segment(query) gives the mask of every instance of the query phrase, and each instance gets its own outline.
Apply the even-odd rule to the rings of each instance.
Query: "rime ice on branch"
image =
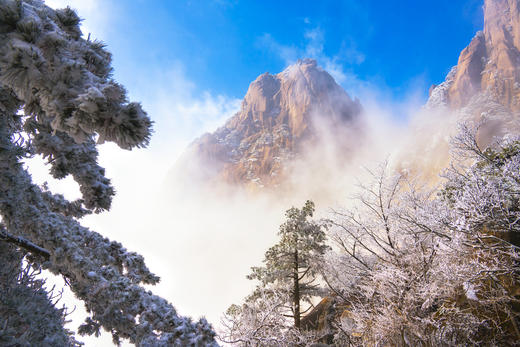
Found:
[[[125,89],[111,78],[111,56],[100,42],[82,39],[79,27],[80,18],[70,8],[54,10],[35,0],[0,0],[0,216],[9,235],[20,237],[50,252],[50,257],[47,261],[35,254],[27,258],[35,267],[40,266],[64,277],[77,297],[84,301],[87,310],[91,315],[80,329],[80,334],[97,334],[101,327],[111,332],[115,341],[124,338],[141,345],[216,345],[212,328],[204,319],[194,322],[178,315],[173,307],[165,300],[144,289],[140,284],[156,284],[160,279],[147,269],[141,256],[126,250],[123,246],[81,226],[77,219],[89,213],[97,213],[109,209],[114,190],[97,161],[96,142],[112,141],[124,149],[147,146],[150,137],[152,122],[138,103],[128,102]],[[80,187],[83,198],[72,202],[32,183],[31,175],[23,168],[21,159],[40,154],[49,162],[51,175],[58,179],[71,175]]]
[[[379,170],[370,172],[374,181],[362,187],[355,206],[349,210],[337,211],[332,218],[332,238],[336,244],[337,253],[329,256],[326,271],[329,285],[339,297],[339,303],[345,310],[333,320],[337,328],[335,342],[339,345],[411,345],[415,346],[474,345],[515,345],[520,338],[520,314],[518,304],[520,281],[519,271],[520,191],[520,140],[516,138],[505,139],[484,150],[478,146],[475,128],[462,124],[460,134],[452,141],[453,164],[445,173],[445,182],[440,189],[426,190],[420,180],[390,172],[384,164]]]

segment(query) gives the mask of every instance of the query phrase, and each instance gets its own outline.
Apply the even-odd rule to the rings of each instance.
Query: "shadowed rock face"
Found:
[[[327,123],[329,129],[339,129],[346,125],[353,123],[361,108],[359,101],[353,101],[328,73],[318,67],[315,60],[306,59],[298,62],[277,75],[266,73],[261,75],[254,81],[250,85],[239,112],[227,121],[225,125],[213,133],[203,135],[191,144],[182,161],[198,162],[194,166],[208,170],[198,178],[222,180],[233,185],[242,184],[252,188],[277,186],[283,179],[287,164],[300,153],[302,146],[311,142],[318,137],[317,124]]]
[[[447,77],[446,82],[435,88],[430,98],[430,102],[442,100],[445,104],[457,109],[466,106],[477,93],[486,93],[492,101],[499,103],[514,112],[520,111],[520,2],[516,0],[484,0],[484,30],[477,33],[469,45],[461,53],[457,65]]]

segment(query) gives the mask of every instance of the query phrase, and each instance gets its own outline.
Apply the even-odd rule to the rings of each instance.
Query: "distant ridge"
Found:
[[[479,125],[477,140],[482,149],[492,144],[499,138],[520,134],[520,0],[485,0],[483,8],[484,14],[484,28],[476,34],[469,44],[460,54],[457,65],[452,68],[442,84],[431,86],[429,98],[424,108],[412,122],[405,148],[397,160],[397,166],[403,168],[415,168],[433,182],[439,180],[439,172],[446,168],[450,161],[449,146],[450,139],[457,134],[459,125],[466,124],[471,127]]]

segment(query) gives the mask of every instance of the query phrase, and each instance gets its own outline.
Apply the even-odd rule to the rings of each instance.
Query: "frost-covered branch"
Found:
[[[447,170],[445,185],[436,191],[430,191],[413,184],[409,180],[395,179],[380,170],[374,178],[373,185],[363,186],[358,198],[359,204],[354,209],[333,214],[331,225],[332,239],[337,245],[336,253],[327,256],[327,283],[344,303],[344,312],[336,317],[336,343],[353,343],[357,345],[442,345],[475,344],[506,345],[518,340],[518,328],[520,321],[517,290],[520,286],[518,266],[520,259],[519,244],[520,141],[513,138],[503,140],[484,150],[479,147],[474,133],[463,127],[454,152],[459,167]],[[384,242],[389,235],[391,242]]]
[[[160,279],[148,270],[142,256],[126,250],[122,245],[80,225],[78,219],[84,215],[109,209],[114,190],[102,167],[97,162],[97,144],[110,140],[124,149],[147,146],[150,137],[152,122],[138,103],[128,101],[125,89],[112,79],[111,56],[102,43],[82,38],[77,14],[69,8],[58,10],[51,9],[38,0],[0,0],[0,217],[5,228],[4,237],[27,245],[26,240],[48,252],[48,261],[28,255],[27,261],[64,278],[77,298],[83,301],[89,315],[80,330],[81,334],[98,334],[101,328],[111,332],[116,344],[122,338],[142,346],[216,346],[214,331],[205,319],[195,322],[188,318],[179,316],[171,304],[144,288],[143,284],[156,284]],[[23,168],[22,159],[39,154],[47,160],[52,177],[61,179],[70,175],[78,184],[82,197],[72,202],[33,183],[29,172]]]
[[[50,257],[50,252],[43,248],[42,248],[28,240],[25,239],[19,236],[14,236],[9,234],[0,223],[0,241],[3,241],[11,243],[15,245],[38,255],[43,256],[47,261]]]

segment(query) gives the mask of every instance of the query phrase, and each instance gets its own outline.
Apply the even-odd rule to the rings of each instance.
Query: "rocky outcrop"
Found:
[[[327,296],[320,301],[308,314],[302,317],[301,322],[301,329],[305,331],[314,331],[319,332],[318,336],[320,336],[320,341],[324,346],[332,345],[334,336],[333,332],[334,330],[333,322],[337,319],[343,308],[337,307],[337,298],[334,296]]]
[[[361,109],[359,102],[352,100],[327,72],[317,66],[316,61],[309,59],[299,61],[276,75],[264,73],[251,83],[239,111],[220,128],[213,133],[206,134],[192,143],[185,154],[180,166],[186,168],[185,161],[195,162],[199,163],[198,175],[202,168],[206,171],[202,174],[206,180],[222,180],[233,185],[242,184],[255,188],[276,186],[284,179],[288,163],[299,155],[304,146],[324,135],[318,131],[319,124],[327,123],[327,129],[341,129],[345,126],[354,126],[355,120]],[[347,132],[342,136],[350,136]]]
[[[413,169],[426,174],[426,178],[434,183],[438,179],[438,173],[448,166],[450,160],[449,149],[450,139],[457,134],[459,125],[465,123],[471,126],[478,125],[477,141],[482,148],[492,145],[497,138],[520,133],[520,0],[484,0],[484,28],[476,34],[470,43],[460,54],[457,65],[451,69],[444,82],[430,89],[429,98],[425,107],[412,121],[409,137],[405,143],[406,148],[398,159],[402,161],[396,166]]]
[[[484,30],[477,33],[469,45],[461,52],[457,66],[453,68],[444,83],[436,87],[430,94],[429,106],[445,104],[454,109],[459,109],[468,105],[477,94],[485,94],[492,101],[502,105],[514,112],[520,111],[520,2],[516,0],[484,0]]]

